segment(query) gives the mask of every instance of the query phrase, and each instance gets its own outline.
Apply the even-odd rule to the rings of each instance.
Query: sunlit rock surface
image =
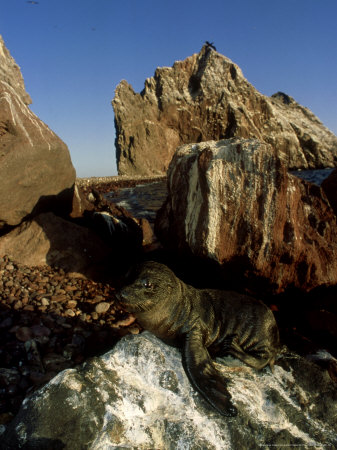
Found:
[[[287,167],[291,169],[310,169],[328,167],[333,167],[337,161],[337,137],[323,125],[311,111],[297,103],[294,99],[283,93],[278,93],[270,97],[264,96],[247,81],[239,67],[228,58],[204,45],[200,52],[180,61],[175,62],[173,66],[157,68],[153,77],[146,79],[144,90],[140,93],[135,93],[131,85],[124,80],[118,85],[112,102],[115,114],[117,162],[119,174],[139,174],[148,175],[165,173],[176,148],[183,144],[236,137],[257,139],[270,144],[275,148]]]
[[[30,110],[27,104],[31,103],[30,98],[25,91],[22,76],[19,69],[0,38],[0,149],[0,175],[1,185],[0,208],[0,229],[5,226],[14,226],[18,224],[27,216],[38,211],[62,209],[64,213],[71,210],[73,190],[73,186],[75,182],[75,172],[67,146],[57,135]]]
[[[31,104],[32,101],[28,93],[26,92],[23,78],[21,72],[20,68],[11,55],[9,51],[6,47],[3,39],[0,34],[0,79],[4,81],[10,85],[21,98],[23,102],[27,105]]]
[[[158,214],[156,225],[158,235],[166,246],[185,253],[190,252],[196,257],[207,258],[221,265],[224,277],[252,279],[257,278],[268,282],[272,290],[279,292],[291,286],[306,290],[325,284],[337,284],[337,227],[335,215],[321,188],[289,174],[286,167],[278,157],[277,151],[270,145],[253,139],[232,138],[215,142],[211,141],[198,144],[187,144],[177,149],[168,171],[168,196],[165,204]]]
[[[184,372],[179,351],[164,344],[147,331],[137,336],[127,336],[120,341],[113,350],[101,357],[93,359],[77,369],[69,369],[59,374],[48,384],[25,401],[18,415],[5,434],[2,449],[22,448],[75,449],[86,448],[95,449],[120,448],[145,449],[232,449],[245,448],[256,449],[266,446],[296,445],[302,448],[337,445],[336,425],[337,403],[337,391],[328,374],[313,363],[295,355],[285,354],[277,363],[273,374],[268,367],[259,373],[230,358],[226,367],[222,361],[220,368],[231,380],[230,391],[240,414],[234,418],[226,418],[209,408],[205,401],[192,388]]]

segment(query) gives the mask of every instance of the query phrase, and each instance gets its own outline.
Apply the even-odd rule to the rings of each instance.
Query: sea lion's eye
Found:
[[[143,287],[145,287],[147,289],[151,289],[153,286],[153,284],[148,280],[146,279],[142,281]]]

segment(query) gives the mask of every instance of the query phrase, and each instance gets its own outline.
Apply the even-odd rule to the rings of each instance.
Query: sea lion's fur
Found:
[[[279,332],[272,312],[264,303],[251,297],[234,292],[206,289],[196,289],[184,283],[165,265],[153,261],[143,263],[138,269],[135,280],[117,293],[120,302],[126,310],[134,314],[142,327],[166,341],[181,345],[183,352],[183,361],[186,372],[193,385],[216,410],[227,416],[235,416],[237,412],[230,399],[231,398],[226,386],[228,382],[216,368],[210,356],[219,356],[232,355],[254,368],[261,369],[269,364],[272,368],[279,346]]]

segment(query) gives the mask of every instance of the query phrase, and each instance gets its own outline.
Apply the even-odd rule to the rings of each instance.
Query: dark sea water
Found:
[[[126,209],[137,218],[146,218],[152,224],[154,223],[155,217],[158,210],[161,207],[165,200],[167,195],[167,180],[160,180],[162,181],[138,185],[134,187],[121,189],[116,193],[111,192],[105,195],[107,199],[125,208]],[[292,171],[289,173],[310,182],[319,185],[327,178],[334,169],[328,169],[312,170]]]
[[[158,182],[138,185],[134,187],[121,189],[116,193],[105,194],[107,199],[125,208],[136,218],[145,218],[153,225],[157,212],[164,202],[167,195],[167,183],[166,179]]]
[[[325,179],[331,174],[334,169],[328,168],[326,169],[308,170],[292,171],[290,172],[291,174],[310,182],[316,184],[320,186],[324,180]]]

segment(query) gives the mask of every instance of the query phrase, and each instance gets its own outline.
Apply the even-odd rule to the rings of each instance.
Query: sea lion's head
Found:
[[[168,267],[162,264],[152,261],[148,261],[137,266],[133,271],[130,282],[116,294],[120,304],[124,308],[129,312],[134,313],[148,311],[180,292],[180,281]]]

